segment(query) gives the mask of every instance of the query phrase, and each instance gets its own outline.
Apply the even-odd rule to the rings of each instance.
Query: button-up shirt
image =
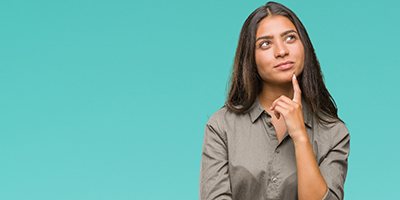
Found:
[[[211,116],[206,124],[202,152],[200,176],[200,199],[205,200],[262,200],[266,199],[293,200],[298,199],[297,188],[297,173],[294,143],[287,131],[279,143],[270,116],[264,109],[257,98],[251,108],[244,114],[236,114],[228,110],[225,105]],[[326,125],[317,122],[315,117],[310,111],[309,107],[303,100],[302,108],[306,130],[317,162],[322,175],[329,188],[322,199],[329,200],[344,199],[344,184],[347,172],[348,159],[350,147],[350,135],[344,123],[339,121]]]

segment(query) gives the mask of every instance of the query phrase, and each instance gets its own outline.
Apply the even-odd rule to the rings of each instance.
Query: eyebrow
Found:
[[[297,34],[298,33],[294,30],[288,30],[280,34],[281,37],[288,34],[293,32]],[[258,40],[265,39],[270,39],[274,37],[268,35],[266,36],[262,36],[256,39],[256,43]]]

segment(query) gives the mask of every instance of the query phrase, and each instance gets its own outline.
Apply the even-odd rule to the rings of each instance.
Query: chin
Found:
[[[297,71],[293,70],[287,70],[289,71],[279,72],[279,73],[274,75],[274,78],[271,77],[271,79],[264,79],[264,82],[274,84],[282,84],[291,83],[292,81],[292,75]],[[297,77],[297,72],[296,75]]]
[[[283,73],[282,74],[282,79],[285,80],[290,80],[291,82],[292,77],[295,72],[294,70],[290,70],[288,71],[287,71]],[[296,75],[297,77],[297,74]]]
[[[285,73],[285,75],[279,78],[278,82],[281,83],[286,83],[290,82],[291,84],[292,80],[292,76],[294,72],[290,71],[292,72]]]
[[[278,85],[291,83],[292,80],[290,76],[290,78],[283,77],[279,77],[281,78],[277,78],[273,80],[270,80],[266,81],[267,84]]]

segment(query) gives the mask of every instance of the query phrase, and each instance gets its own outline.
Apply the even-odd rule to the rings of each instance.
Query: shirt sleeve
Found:
[[[205,131],[204,138],[201,161],[200,180],[200,200],[231,200],[232,196],[228,171],[228,161],[227,146],[226,137],[218,126],[216,122],[211,122],[209,121],[206,126]]]
[[[338,130],[334,132],[332,142],[333,140],[333,145],[330,149],[326,156],[323,160],[320,165],[321,174],[322,174],[328,186],[328,190],[323,199],[324,200],[342,200],[344,197],[344,183],[346,178],[348,166],[348,159],[350,147],[350,136],[346,127],[343,124]]]

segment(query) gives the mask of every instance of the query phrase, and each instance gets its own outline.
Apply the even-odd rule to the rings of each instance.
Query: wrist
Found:
[[[292,138],[295,145],[301,145],[309,143],[309,139],[307,134],[305,131],[304,134],[300,134],[296,137],[294,137]]]
[[[299,141],[297,142],[303,142],[308,141],[308,135],[306,130],[305,127],[304,128],[300,128],[296,129],[290,133],[290,135],[293,141],[295,142]]]

